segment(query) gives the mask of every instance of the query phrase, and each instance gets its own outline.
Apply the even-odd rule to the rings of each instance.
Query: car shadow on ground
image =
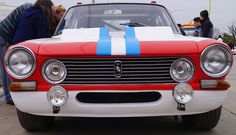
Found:
[[[196,131],[185,128],[182,123],[180,117],[178,121],[177,119],[176,121],[173,117],[156,117],[154,118],[58,118],[56,121],[54,128],[48,131],[42,132],[37,132],[36,134],[44,135],[44,134],[57,135],[112,135],[158,135],[156,134],[167,135],[176,134],[180,135],[197,134],[195,135],[204,134],[214,134],[214,130],[208,131]],[[27,133],[30,135],[30,134],[35,135],[35,134],[36,133]]]

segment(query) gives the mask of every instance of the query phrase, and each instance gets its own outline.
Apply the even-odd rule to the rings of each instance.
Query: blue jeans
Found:
[[[4,39],[0,36],[0,67],[2,79],[3,86],[3,90],[5,98],[6,103],[7,102],[12,101],[12,99],[10,93],[8,89],[8,85],[9,86],[11,81],[10,80],[10,79],[6,73],[4,69],[4,65],[3,64],[4,60],[4,56],[6,52],[6,43]]]

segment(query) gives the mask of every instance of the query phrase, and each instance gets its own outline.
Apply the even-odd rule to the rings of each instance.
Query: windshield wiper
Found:
[[[111,28],[115,30],[119,30],[118,31],[122,29],[116,26],[111,24],[104,21],[102,22],[106,24],[104,25],[106,25]]]
[[[120,24],[120,25],[132,27],[141,27],[150,26],[142,23],[132,22],[134,23],[129,22],[131,23],[124,23]]]

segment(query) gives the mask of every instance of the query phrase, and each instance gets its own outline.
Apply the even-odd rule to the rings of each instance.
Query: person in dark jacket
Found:
[[[22,5],[21,5],[15,9],[4,19],[0,22],[0,69],[3,85],[3,90],[6,103],[12,105],[14,104],[11,97],[8,87],[10,84],[10,79],[4,69],[3,63],[5,54],[6,53],[7,45],[11,44],[12,43],[12,39],[16,30],[17,26],[17,24],[24,11],[25,10],[33,6],[34,5],[30,3],[26,3]]]
[[[204,10],[200,12],[200,18],[202,22],[201,31],[202,29],[201,33],[201,37],[212,38],[213,36],[213,25],[209,18],[209,14],[207,10]]]
[[[34,39],[43,38],[47,38],[52,36],[55,30],[56,26],[56,21],[52,10],[53,4],[51,0],[37,0],[34,6],[26,10],[25,11],[19,21],[13,40],[13,44],[16,44],[27,40]]]

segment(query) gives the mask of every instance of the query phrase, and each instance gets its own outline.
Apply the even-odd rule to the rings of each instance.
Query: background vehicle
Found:
[[[188,36],[194,36],[195,28],[193,24],[184,24],[183,23],[182,28],[185,32],[187,37]],[[218,39],[218,38],[221,33],[220,29],[216,27],[214,27],[213,34],[213,39]]]
[[[195,28],[193,24],[184,24],[183,23],[182,28],[185,32],[187,37],[188,36],[194,36]]]

